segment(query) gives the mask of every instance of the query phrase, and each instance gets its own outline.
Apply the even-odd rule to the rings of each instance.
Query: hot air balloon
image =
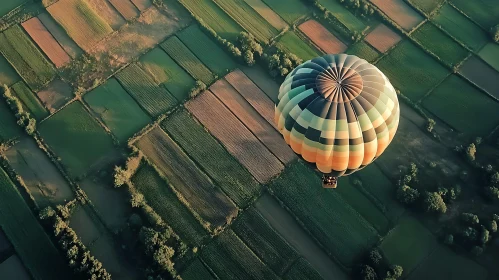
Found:
[[[385,75],[376,67],[365,60],[353,55],[339,54],[329,54],[302,63],[287,75],[279,90],[278,101],[275,108],[275,123],[288,145],[307,162],[311,164],[323,173],[323,188],[337,188],[337,177],[351,174],[365,167],[381,155],[395,135],[399,121],[400,110],[395,90]]]

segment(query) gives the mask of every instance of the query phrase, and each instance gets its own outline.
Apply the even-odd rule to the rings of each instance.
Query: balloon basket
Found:
[[[337,187],[337,177],[332,176],[328,175],[323,175],[322,180],[323,189],[324,188],[333,189]]]

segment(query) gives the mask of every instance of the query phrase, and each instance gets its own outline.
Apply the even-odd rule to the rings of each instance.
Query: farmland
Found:
[[[479,56],[497,71],[499,71],[499,46],[493,43],[489,43],[483,47],[479,52]]]
[[[208,280],[215,280],[214,276],[210,274],[210,273],[207,269],[199,259],[195,259],[181,274],[182,279],[189,280],[195,280],[199,279]]]
[[[366,43],[361,41],[352,45],[347,49],[346,53],[351,55],[355,55],[372,63],[373,62],[379,57],[379,53],[372,47]]]
[[[138,16],[140,12],[134,5],[130,0],[109,0],[109,1],[113,6],[122,16],[124,18],[127,20],[130,20]]]
[[[87,0],[88,5],[95,11],[97,12],[99,16],[113,28],[113,30],[118,30],[121,26],[125,24],[125,20],[118,11],[113,6],[110,1],[102,0]]]
[[[428,15],[431,13],[445,1],[443,0],[408,0],[407,2],[411,4],[413,6],[419,9],[423,12]]]
[[[482,0],[476,3],[478,5],[473,5],[474,3],[469,1],[463,0],[451,0],[451,3],[467,15],[474,21],[481,25],[484,29],[488,29],[497,24],[497,16],[499,13],[499,8],[497,4],[494,0]]]
[[[343,53],[347,48],[347,46],[332,34],[323,26],[315,20],[308,20],[300,25],[299,28],[304,34],[308,36],[311,41],[321,49],[324,53],[329,54]]]
[[[497,99],[499,98],[499,72],[496,71],[484,62],[475,56],[472,56],[464,62],[459,71],[464,77]]]
[[[12,90],[13,89],[16,96],[21,100],[23,104],[28,110],[37,120],[41,120],[49,115],[48,113],[36,96],[27,86],[24,82],[18,82],[12,86]]]
[[[400,26],[407,31],[410,31],[423,21],[423,17],[402,0],[385,0],[387,1],[379,0],[370,0],[371,2],[383,11],[383,12]]]
[[[344,6],[337,0],[319,0],[319,3],[323,5],[326,9],[332,13],[337,20],[351,31],[354,32],[360,32],[364,31],[367,27],[360,19],[356,17]]]
[[[20,78],[15,71],[9,64],[7,60],[2,56],[0,56],[0,84],[9,86],[13,84],[19,80]]]
[[[48,13],[45,12],[37,16],[40,21],[41,21],[44,26],[57,41],[57,42],[71,58],[75,58],[83,52],[79,46],[77,45]]]
[[[287,23],[276,13],[270,8],[261,0],[244,0],[247,4],[251,6],[258,14],[269,22],[275,29],[280,30],[281,30],[287,27]]]
[[[6,3],[2,3],[2,5],[0,8],[0,17],[1,17],[9,13],[9,11],[10,11],[26,2],[28,0],[8,0],[4,2]]]
[[[272,79],[267,75],[265,75],[264,70],[259,67],[255,66],[253,67],[243,67],[242,70],[244,74],[274,102],[276,103],[279,90],[279,85]],[[239,91],[244,95],[243,91]],[[227,78],[229,81],[230,83],[230,78]],[[267,115],[261,114],[265,117]]]
[[[16,120],[10,109],[6,103],[2,100],[0,100],[0,142],[8,141],[18,136],[22,133],[21,128],[17,125]]]
[[[399,42],[402,38],[396,33],[384,24],[380,24],[375,28],[365,37],[365,41],[368,43],[380,52],[384,53]]]
[[[301,258],[300,259],[296,261],[284,276],[284,280],[297,280],[304,279],[315,280],[319,280],[323,279],[319,273],[313,269],[310,265],[305,259]]]
[[[292,24],[300,18],[306,14],[307,9],[305,5],[299,0],[289,0],[284,2],[280,0],[261,0],[266,4],[274,11],[284,19],[287,23]]]
[[[44,88],[44,89],[37,92],[37,96],[43,104],[50,112],[54,112],[55,110],[59,109],[70,100],[74,97],[73,90],[70,85],[59,79],[55,79]]]
[[[320,52],[315,49],[301,39],[296,33],[292,31],[288,31],[280,38],[278,42],[278,46],[296,55],[300,58],[304,60],[311,59],[320,55]]]

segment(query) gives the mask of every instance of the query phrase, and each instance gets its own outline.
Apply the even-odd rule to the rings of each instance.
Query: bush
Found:
[[[461,234],[464,240],[470,243],[473,243],[477,241],[478,237],[478,231],[475,229],[471,227],[465,227],[461,233]]]
[[[480,222],[478,216],[474,214],[470,213],[462,213],[460,217],[463,222],[468,225],[478,225]]]
[[[255,64],[255,59],[261,57],[263,54],[263,49],[261,45],[260,45],[253,35],[243,31],[239,34],[238,39],[239,44],[244,53],[243,60],[250,66],[251,66]]]
[[[490,33],[492,40],[496,42],[497,43],[499,43],[499,24],[491,28]]]
[[[497,232],[497,222],[494,220],[492,220],[491,222],[490,220],[489,227],[490,232],[494,233]]]
[[[394,278],[396,279],[401,277],[403,273],[403,269],[402,266],[398,265],[392,265],[390,268],[390,277]]]
[[[374,268],[368,265],[362,265],[360,271],[359,275],[361,280],[377,280],[378,278],[378,277]]]
[[[497,222],[499,222],[499,215],[497,214],[493,214],[492,217],[493,220]]]
[[[448,245],[452,245],[454,242],[454,236],[452,234],[448,234],[444,239],[444,244]]]
[[[207,88],[206,84],[205,84],[201,81],[197,80],[194,87],[190,90],[189,95],[190,98],[194,98],[196,96],[200,93],[206,90]]]
[[[423,201],[423,208],[426,212],[445,213],[446,213],[447,209],[447,207],[443,199],[439,193],[435,192],[426,192]]]
[[[266,64],[268,69],[271,76],[275,78],[279,77],[284,78],[291,71],[296,67],[302,63],[302,60],[295,55],[286,51],[278,49],[273,52],[274,53],[268,54],[263,54],[263,60]]]
[[[146,227],[142,227],[139,234],[139,240],[144,247],[147,255],[151,257],[157,267],[158,270],[163,271],[168,271],[172,276],[176,275],[172,260],[171,259],[175,253],[175,250],[167,245],[167,242],[171,235],[170,231],[159,232],[151,228]]]
[[[426,130],[431,133],[433,131],[434,127],[436,124],[435,120],[430,118],[427,119]]]
[[[466,152],[467,159],[471,162],[474,162],[476,158],[476,147],[474,143],[472,143],[467,147]]]
[[[412,204],[418,200],[420,195],[419,191],[410,187],[406,185],[403,185],[397,189],[397,199],[402,203],[408,205]]]
[[[499,188],[495,187],[494,187],[488,186],[490,187],[485,187],[484,190],[485,194],[489,199],[494,200],[499,200]]]
[[[490,232],[483,226],[481,226],[480,239],[481,240],[479,240],[482,245],[486,244],[489,241],[490,237]]]
[[[377,249],[373,249],[375,250],[370,251],[368,255],[368,261],[372,266],[377,267],[381,262],[383,258],[379,251]]]

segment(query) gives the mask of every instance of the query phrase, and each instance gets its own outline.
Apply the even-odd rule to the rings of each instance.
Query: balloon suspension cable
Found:
[[[336,188],[337,186],[337,177],[336,177],[329,175],[324,174],[322,177],[323,187],[326,188]]]

